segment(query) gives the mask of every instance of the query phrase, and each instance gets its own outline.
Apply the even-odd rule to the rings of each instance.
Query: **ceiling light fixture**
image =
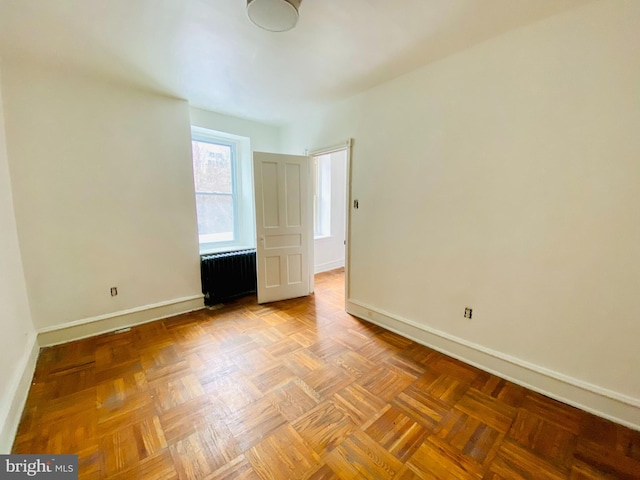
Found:
[[[265,30],[273,32],[282,32],[290,30],[296,25],[299,16],[298,10],[302,0],[247,0],[247,15],[252,22],[259,27]]]

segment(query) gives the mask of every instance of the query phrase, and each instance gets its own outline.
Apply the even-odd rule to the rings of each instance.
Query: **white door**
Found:
[[[313,289],[311,262],[313,258],[313,218],[310,205],[310,159],[305,156],[296,156],[258,152],[253,152],[257,247],[257,265],[258,303],[264,303],[309,295]]]

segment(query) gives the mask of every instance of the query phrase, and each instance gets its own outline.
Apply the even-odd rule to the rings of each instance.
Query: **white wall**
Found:
[[[331,179],[330,235],[314,239],[315,274],[345,266],[345,248],[344,244],[345,238],[346,190],[346,171],[347,151],[343,150],[329,154]]]
[[[18,231],[32,316],[36,327],[41,328],[175,300],[200,294],[198,244],[192,172],[188,104],[184,101],[164,97],[68,72],[6,62],[2,82],[5,109],[7,141]],[[110,297],[111,286],[118,286],[119,296]]]
[[[250,138],[252,151],[277,152],[280,150],[280,127],[252,121],[192,107],[190,110],[191,125],[240,136]]]
[[[637,291],[640,284],[640,96],[637,89],[640,84],[640,2],[633,0],[602,0],[496,38],[387,83],[317,114],[288,125],[283,132],[284,151],[298,152],[308,146],[331,144],[353,136],[352,194],[361,204],[352,216],[351,273],[351,300],[382,318],[402,319],[397,328],[409,332],[409,323],[489,353],[555,376],[634,405],[635,425],[640,427],[640,347],[640,304]],[[465,306],[474,308],[473,321],[462,318]],[[614,418],[617,412],[602,412]]]
[[[28,365],[35,341],[35,330],[31,319],[16,227],[7,155],[2,98],[2,91],[0,86],[0,329],[2,333],[0,337],[0,453],[8,453],[11,447],[13,436],[20,414],[20,405],[14,406],[14,398],[18,404],[23,400],[24,392],[21,398],[16,398],[23,373]],[[25,376],[29,376],[31,372],[27,371]]]

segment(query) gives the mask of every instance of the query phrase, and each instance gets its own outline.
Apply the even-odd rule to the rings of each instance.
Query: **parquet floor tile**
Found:
[[[510,429],[516,410],[512,407],[481,392],[474,389],[469,389],[461,399],[456,404],[455,408],[462,411],[471,417],[478,419],[494,429],[504,434]]]
[[[351,419],[355,424],[361,426],[374,420],[382,413],[385,402],[380,398],[357,384],[353,384],[348,386],[333,396],[336,407],[342,409]]]
[[[404,462],[409,459],[426,439],[431,432],[414,421],[392,406],[388,404],[381,412],[380,416],[366,428],[365,432],[373,439],[402,462]]]
[[[323,463],[320,458],[304,441],[290,425],[284,425],[247,452],[246,455],[253,468],[261,478],[270,480],[287,479],[297,480],[307,478],[320,469]]]
[[[294,429],[305,439],[307,443],[319,453],[331,451],[336,445],[341,444],[344,439],[357,429],[356,425],[348,415],[342,410],[336,407],[335,403],[330,401],[325,401],[295,421],[293,424]]]
[[[467,457],[460,455],[459,450],[439,438],[431,436],[425,441],[407,463],[410,469],[414,471],[420,478],[431,479],[440,479],[449,478],[458,480],[477,479],[482,478],[482,467],[475,461]]]
[[[348,479],[391,480],[401,471],[403,464],[388,451],[361,430],[357,430],[342,442],[325,457],[325,461],[334,471],[339,472],[340,478]]]
[[[331,362],[327,362],[303,377],[302,380],[315,392],[322,398],[328,398],[335,393],[353,382],[353,377],[351,377],[345,369],[339,367]]]
[[[495,460],[491,464],[489,470],[492,473],[499,474],[498,478],[515,479],[525,479],[556,480],[568,478],[566,472],[561,471],[541,459],[532,452],[510,440],[506,440],[501,445]]]
[[[267,396],[271,403],[282,416],[286,418],[288,422],[292,422],[306,413],[320,403],[320,396],[301,380],[296,378],[285,385],[273,391]]]
[[[500,432],[492,428],[481,420],[472,417],[454,407],[438,426],[435,431],[435,436],[444,441],[449,445],[457,450],[459,455],[468,459],[480,465],[484,465],[492,461],[504,437]]]
[[[390,401],[412,384],[417,379],[414,376],[395,367],[388,365],[384,365],[371,370],[359,380],[357,383],[370,392],[386,401]]]
[[[128,331],[94,337],[42,350],[13,448],[13,453],[76,453],[79,458],[79,478],[84,480],[113,479],[201,480],[464,479],[640,479],[640,434],[543,396],[344,313],[344,274],[340,270],[317,275],[314,296],[259,306],[251,295],[215,309],[194,312],[134,327]]]

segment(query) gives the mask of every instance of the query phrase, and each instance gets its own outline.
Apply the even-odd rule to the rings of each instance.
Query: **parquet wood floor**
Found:
[[[204,310],[132,328],[129,332],[104,335],[42,350],[13,451],[17,453],[78,453],[81,479],[386,479],[640,479],[640,434],[562,404],[450,358],[344,313],[343,272],[335,271],[317,276],[315,296],[260,306],[252,296],[216,310]]]

